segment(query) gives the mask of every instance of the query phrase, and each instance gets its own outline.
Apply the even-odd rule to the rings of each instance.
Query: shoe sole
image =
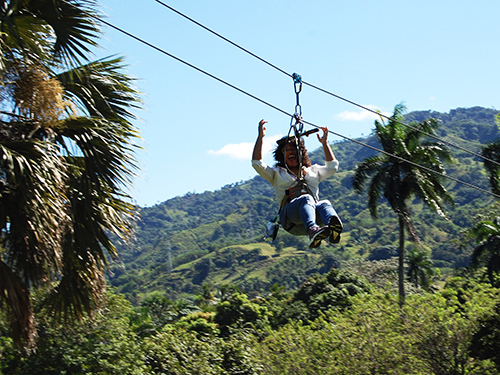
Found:
[[[325,239],[330,236],[330,231],[329,229],[325,229],[324,231],[317,233],[314,237],[310,239],[309,244],[308,246],[311,248],[316,248],[320,246],[322,240]]]
[[[340,241],[341,235],[343,228],[342,224],[340,220],[337,216],[334,216],[330,221],[329,226],[331,233],[329,239],[331,243],[339,243]]]

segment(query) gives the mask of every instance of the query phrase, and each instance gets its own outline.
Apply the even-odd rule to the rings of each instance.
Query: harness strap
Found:
[[[284,191],[286,196],[284,200],[282,201],[280,209],[287,205],[289,202],[298,197],[307,194],[311,195],[316,202],[316,199],[310,188],[308,186],[304,179],[299,179],[296,185],[293,186]]]

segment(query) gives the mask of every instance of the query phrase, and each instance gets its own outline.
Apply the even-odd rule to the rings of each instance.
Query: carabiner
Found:
[[[296,73],[292,73],[292,77],[294,81],[294,89],[296,96],[295,115],[293,116],[302,116],[302,110],[299,99],[299,95],[302,89],[302,79],[300,75]]]
[[[294,73],[293,72],[292,77],[294,81],[294,88],[295,92],[297,95],[301,92],[302,86],[302,79],[300,75],[296,73]]]
[[[297,103],[295,107],[295,115],[302,116],[302,110],[301,105],[297,102]]]
[[[294,132],[294,135],[297,136],[301,134],[302,133],[304,124],[303,124],[301,115],[297,113],[295,113],[291,118],[290,128],[293,128]],[[294,122],[295,119],[295,124]]]

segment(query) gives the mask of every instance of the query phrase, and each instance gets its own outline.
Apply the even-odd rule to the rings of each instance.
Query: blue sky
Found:
[[[161,0],[167,4],[289,73],[299,73],[303,80],[364,106],[390,113],[397,103],[404,101],[409,110],[432,110],[444,112],[460,107],[500,108],[498,65],[500,60],[499,40],[500,36],[500,0],[453,1],[353,0],[313,0],[307,1],[255,0],[251,1],[223,0]],[[95,57],[122,55],[128,64],[127,73],[137,79],[136,87],[142,92],[143,110],[137,111],[142,150],[137,153],[140,170],[130,192],[139,206],[150,206],[187,193],[203,193],[256,176],[250,164],[251,151],[257,135],[257,123],[263,118],[269,121],[267,128],[268,151],[276,139],[289,131],[289,117],[109,27],[103,26],[104,35]],[[108,22],[216,76],[289,113],[295,111],[295,96],[292,79],[222,40],[153,0],[103,0],[98,3]],[[323,126],[341,135],[352,138],[371,133],[374,119],[371,113],[304,85],[299,98],[304,120]],[[305,140],[309,149],[316,149],[319,144],[313,136]],[[263,159],[271,163],[269,151]],[[331,135],[330,141],[342,139]]]

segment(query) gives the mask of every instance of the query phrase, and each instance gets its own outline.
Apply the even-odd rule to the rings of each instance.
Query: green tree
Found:
[[[470,347],[472,356],[485,360],[491,360],[495,365],[497,369],[500,369],[500,303],[498,302],[492,312],[482,317],[479,323],[479,328],[473,336]]]
[[[215,289],[213,285],[207,283],[203,283],[201,287],[196,296],[195,300],[198,306],[205,311],[213,310],[215,305],[217,302],[215,295]]]
[[[141,304],[140,312],[147,317],[150,322],[152,327],[157,330],[162,328],[165,324],[170,323],[176,320],[177,316],[175,312],[173,307],[174,303],[173,301],[157,293],[155,293],[145,299]]]
[[[500,194],[500,141],[490,143],[482,148],[482,155],[485,157],[484,162],[485,169],[487,170],[489,177],[490,183],[492,190],[495,194]],[[496,117],[496,123],[500,131],[500,113],[498,113]]]
[[[449,286],[434,294],[426,293],[409,295],[403,308],[399,308],[399,297],[380,290],[367,294],[353,296],[351,308],[341,311],[331,310],[306,326],[300,321],[292,321],[276,330],[271,331],[255,348],[256,362],[262,364],[262,374],[345,374],[354,375],[379,374],[499,374],[493,363],[499,356],[493,350],[499,346],[493,341],[498,337],[497,326],[491,319],[499,319],[494,310],[499,300],[499,290],[487,285],[472,283],[468,287],[457,281],[454,286]],[[469,349],[476,336],[481,340],[477,349],[477,357],[471,356]],[[480,330],[484,322],[488,322],[487,330]]]
[[[405,296],[404,280],[405,242],[405,230],[407,230],[413,239],[418,242],[418,238],[412,221],[410,206],[412,196],[420,199],[435,212],[444,216],[444,204],[453,202],[452,198],[442,183],[442,177],[437,173],[444,173],[444,167],[443,162],[451,160],[450,150],[440,143],[428,138],[424,133],[433,135],[438,127],[438,122],[432,119],[423,121],[410,128],[401,124],[406,107],[402,104],[398,104],[388,122],[375,121],[375,127],[374,134],[382,146],[385,153],[367,158],[356,166],[353,186],[357,193],[361,193],[367,181],[371,178],[367,189],[369,210],[372,217],[377,218],[377,208],[383,196],[398,217],[399,231],[399,252],[398,283],[400,302],[404,304]],[[426,167],[421,169],[417,164]]]
[[[220,332],[217,326],[214,322],[215,313],[207,312],[196,312],[183,317],[179,321],[174,324],[175,327],[183,329],[187,331],[197,332],[201,336],[217,336]]]
[[[123,66],[120,57],[91,61],[87,58],[99,35],[99,21],[94,2],[89,0],[4,0],[0,9],[0,77],[2,81],[0,92],[2,111],[0,115],[0,228],[2,232],[0,254],[0,301],[10,312],[13,335],[17,343],[33,344],[35,335],[35,326],[29,293],[33,288],[50,287],[53,291],[46,301],[58,316],[81,317],[87,312],[92,312],[100,302],[105,287],[104,274],[108,255],[115,259],[117,255],[111,236],[125,240],[130,237],[135,209],[126,190],[136,168],[133,154],[137,132],[130,120],[134,117],[130,110],[139,104],[137,92],[132,88],[132,79],[121,73]]]
[[[269,313],[267,307],[254,301],[250,301],[247,295],[242,293],[236,292],[224,298],[216,307],[216,315],[214,321],[220,328],[223,335],[227,336],[230,332],[230,328],[241,328],[248,327],[256,329],[262,329],[268,325]]]
[[[429,252],[419,247],[415,247],[415,248],[409,251],[407,258],[408,268],[407,272],[409,281],[414,283],[415,287],[421,286],[423,289],[428,290],[430,287],[434,273],[433,262]]]
[[[37,314],[39,337],[36,351],[32,351],[27,357],[23,352],[18,351],[19,372],[14,372],[12,368],[7,368],[5,373],[15,373],[21,375],[92,374],[103,374],[114,375],[130,374],[138,375],[147,373],[140,344],[131,329],[130,318],[133,314],[133,309],[130,303],[122,296],[109,292],[103,305],[104,309],[93,317],[86,317],[70,326],[60,324],[54,320],[50,311],[42,308]]]
[[[345,270],[331,269],[327,274],[313,276],[307,279],[296,292],[290,302],[289,307],[284,309],[282,313],[282,321],[291,319],[296,320],[312,321],[317,318],[322,314],[333,309],[341,311],[351,306],[351,298],[358,294],[364,294],[370,292],[370,287],[365,279]],[[305,306],[305,312],[300,306]]]
[[[163,331],[151,337],[146,338],[143,343],[143,348],[146,363],[151,370],[151,374],[172,375],[205,374],[210,375],[238,374],[249,375],[260,373],[259,366],[255,364],[253,354],[254,338],[241,332],[237,332],[235,336],[225,340],[219,337],[210,335],[206,336],[190,330],[185,330],[178,326],[174,328],[168,326]]]
[[[499,374],[498,370],[488,359],[479,361],[471,355],[470,349],[475,337],[485,318],[492,316],[500,298],[499,290],[483,283],[479,283],[472,279],[463,279],[458,277],[449,280],[443,289],[438,293],[425,295],[421,297],[415,296],[405,309],[407,315],[406,328],[409,332],[413,332],[413,344],[418,350],[418,356],[428,364],[432,370],[427,373],[460,375],[473,373],[482,374]]]
[[[491,221],[482,221],[476,224],[472,229],[472,234],[476,239],[478,244],[473,251],[471,263],[475,267],[486,265],[489,280],[492,285],[498,285],[496,278],[500,270],[500,216]]]

